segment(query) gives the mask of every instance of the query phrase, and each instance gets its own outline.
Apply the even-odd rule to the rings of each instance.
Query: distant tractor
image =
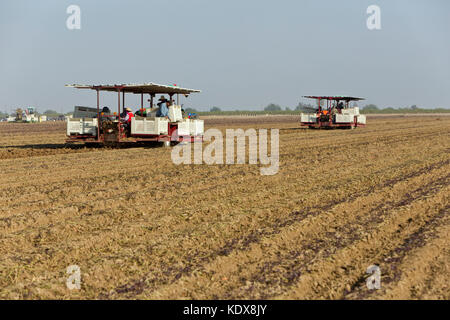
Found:
[[[352,101],[358,101],[365,100],[361,98],[343,96],[303,96],[306,98],[317,100],[317,108],[314,113],[301,113],[301,125],[311,128],[323,129],[342,128],[353,129],[357,127],[364,127],[366,124],[366,116],[360,114],[358,106],[349,107],[349,103]]]
[[[88,89],[96,91],[97,97],[97,108],[76,106],[72,118],[67,119],[67,143],[82,142],[109,145],[118,145],[122,143],[135,143],[158,142],[168,146],[185,141],[203,141],[204,121],[186,115],[179,102],[180,96],[188,97],[192,93],[201,92],[197,90],[182,88],[175,85],[169,86],[150,83],[145,84],[111,85],[66,85],[70,87],[81,89]],[[116,92],[118,99],[117,109],[115,113],[107,107],[100,108],[100,91]],[[125,101],[126,93],[141,95],[141,104],[133,114],[132,108],[127,108]],[[157,94],[168,95],[169,101],[163,97],[159,98],[165,101],[163,108],[161,103],[154,106],[153,101]],[[144,95],[149,95],[148,107],[144,106]]]
[[[33,107],[28,107],[28,108],[24,110],[20,108],[16,109],[15,114],[16,114],[15,117],[14,122],[27,122],[29,123],[38,121],[38,117],[36,115],[36,109]]]

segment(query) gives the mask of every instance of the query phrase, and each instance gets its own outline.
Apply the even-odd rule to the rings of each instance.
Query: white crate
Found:
[[[357,118],[357,122],[360,124],[366,124],[366,116],[364,115],[358,115]]]
[[[204,131],[204,120],[200,120],[196,119],[197,120],[191,120],[189,125],[190,129],[190,135],[195,136],[203,135]]]
[[[72,134],[81,134],[82,130],[81,119],[68,119],[67,124],[67,135],[69,136]]]
[[[170,122],[177,122],[182,120],[182,115],[181,106],[175,105],[171,105],[173,106],[169,106],[169,111],[168,115]]]
[[[182,121],[178,122],[178,129],[177,134],[180,136],[189,136],[190,134],[190,126],[191,120],[189,119],[183,119]]]
[[[96,118],[92,119],[93,118],[89,119],[87,118],[82,121],[82,126],[83,134],[86,134],[97,135],[97,123],[98,123]]]
[[[67,124],[67,135],[92,135],[96,136],[97,134],[97,124],[98,122],[96,118],[86,118],[82,119],[76,118],[72,118],[74,119],[68,119]]]
[[[354,121],[354,115],[346,114],[336,114],[335,117],[335,122],[339,124],[340,123],[353,123]]]
[[[303,114],[302,112],[301,117],[301,122],[304,123],[316,123],[317,121],[317,116],[314,114]]]
[[[354,107],[352,108],[342,109],[342,114],[347,115],[358,115],[360,114],[359,109],[359,107]]]
[[[168,125],[169,121],[167,119],[158,117],[154,118],[149,118],[133,117],[131,121],[131,134],[148,134],[157,135],[168,134]]]

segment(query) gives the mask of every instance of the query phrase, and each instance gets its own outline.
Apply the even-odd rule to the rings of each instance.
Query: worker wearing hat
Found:
[[[157,105],[158,105],[159,108],[156,113],[156,117],[167,117],[168,115],[168,100],[163,96],[161,96]]]
[[[131,121],[134,116],[132,109],[127,107],[128,108],[125,108],[123,113],[121,113],[120,118],[126,132],[130,132],[131,128]]]
[[[125,108],[123,113],[121,113],[120,117],[122,122],[130,124],[131,122],[131,120],[134,116],[132,109],[127,107],[128,108]]]

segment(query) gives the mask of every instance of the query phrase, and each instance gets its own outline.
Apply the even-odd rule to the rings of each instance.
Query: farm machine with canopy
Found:
[[[311,128],[323,129],[342,128],[353,129],[357,127],[364,127],[366,124],[366,116],[360,114],[359,107],[356,106],[350,107],[349,104],[352,100],[354,102],[364,100],[363,98],[350,97],[346,96],[304,96],[304,98],[314,99],[317,100],[317,108],[314,113],[301,113],[301,125]]]
[[[183,115],[183,110],[179,102],[182,95],[187,98],[190,94],[201,92],[198,90],[182,88],[175,85],[169,86],[150,83],[143,84],[111,85],[66,85],[69,87],[94,90],[97,96],[97,108],[76,107],[72,118],[67,120],[67,143],[81,142],[111,145],[117,145],[123,143],[133,143],[160,142],[167,146],[185,141],[193,142],[194,141],[203,140],[204,126],[204,121]],[[121,116],[125,113],[132,112],[131,108],[126,108],[125,98],[127,93],[137,94],[141,96],[141,104],[136,113],[131,115],[128,122],[124,122]],[[117,96],[117,111],[113,112],[107,107],[100,108],[100,93],[103,91],[115,92]],[[167,113],[162,115],[158,112],[159,106],[155,106],[153,102],[156,94],[168,95],[170,99],[166,100]],[[144,106],[144,95],[149,95],[148,107]]]

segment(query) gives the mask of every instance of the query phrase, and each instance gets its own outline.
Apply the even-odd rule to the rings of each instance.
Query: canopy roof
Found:
[[[304,98],[329,100],[342,101],[340,100],[349,101],[357,101],[366,100],[363,98],[352,97],[344,96],[303,96]]]
[[[66,87],[71,87],[79,89],[89,89],[103,91],[112,91],[116,92],[120,90],[122,92],[138,94],[144,93],[145,94],[183,94],[187,95],[192,93],[201,92],[200,90],[182,88],[175,85],[170,85],[170,86],[151,83],[146,83],[142,84],[132,84],[110,85],[82,85],[80,84],[66,85]]]

